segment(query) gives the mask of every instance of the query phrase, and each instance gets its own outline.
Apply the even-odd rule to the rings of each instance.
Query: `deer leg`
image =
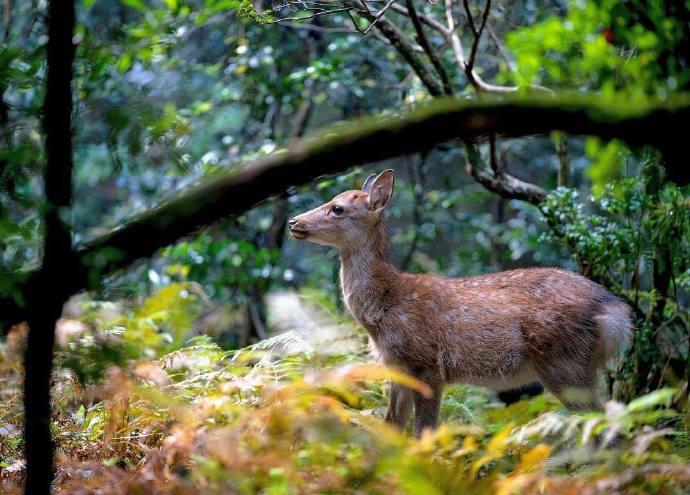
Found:
[[[557,367],[547,362],[536,366],[538,376],[546,388],[551,392],[569,409],[575,411],[601,411],[603,408],[597,396],[596,372],[578,363],[572,362],[561,362]]]
[[[432,391],[432,395],[429,399],[418,392],[414,392],[415,417],[414,426],[414,437],[420,438],[423,432],[426,428],[435,429],[437,424],[442,396],[442,386],[438,385],[431,385]]]
[[[385,417],[386,422],[395,425],[401,429],[404,429],[408,421],[412,411],[413,401],[413,392],[409,389],[395,383],[390,383],[390,398]]]

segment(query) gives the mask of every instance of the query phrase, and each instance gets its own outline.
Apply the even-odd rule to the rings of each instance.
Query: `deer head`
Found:
[[[319,244],[341,248],[358,244],[363,240],[368,239],[380,223],[384,210],[392,197],[394,184],[394,171],[389,169],[378,175],[371,175],[365,182],[361,190],[352,190],[346,191],[336,196],[330,201],[316,208],[295,217],[288,222],[288,226],[293,237],[299,240],[308,240]]]

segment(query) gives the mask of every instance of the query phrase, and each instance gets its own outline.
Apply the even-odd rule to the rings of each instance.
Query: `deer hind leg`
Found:
[[[412,411],[413,401],[413,391],[396,383],[391,383],[390,388],[390,398],[385,417],[386,422],[397,426],[402,429],[404,429],[408,421]]]
[[[535,364],[536,371],[544,386],[552,393],[569,409],[575,411],[597,411],[604,410],[597,396],[597,387],[596,370],[579,362],[567,360],[560,361],[556,364],[547,360]]]
[[[428,428],[433,430],[437,425],[443,391],[443,383],[439,380],[428,380],[422,377],[421,378],[431,389],[432,393],[431,397],[426,397],[417,391],[413,392],[415,410],[414,431],[414,436],[418,438],[422,435],[423,431]]]

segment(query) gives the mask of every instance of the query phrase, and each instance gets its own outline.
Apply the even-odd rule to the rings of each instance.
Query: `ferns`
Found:
[[[442,427],[417,441],[389,427],[381,421],[387,381],[394,380],[423,391],[423,385],[408,377],[369,362],[363,339],[349,340],[350,347],[331,346],[326,354],[319,354],[317,347],[297,328],[238,351],[224,351],[205,335],[188,340],[187,346],[150,359],[140,357],[125,363],[122,368],[109,367],[99,384],[81,387],[73,374],[60,370],[56,373],[54,430],[60,453],[56,488],[65,493],[79,493],[92,488],[104,494],[140,492],[157,493],[419,493],[498,493],[619,493],[624,491],[682,493],[690,487],[690,447],[682,413],[669,407],[680,395],[675,389],[663,389],[626,404],[609,402],[606,414],[572,415],[563,410],[554,399],[546,395],[506,407],[495,401],[491,392],[461,385],[450,388],[442,411]],[[21,412],[18,390],[7,385],[17,378],[18,358],[7,345],[0,364],[0,388],[7,400],[0,414],[0,464],[3,479],[16,483],[22,478]],[[340,325],[322,315],[322,323]],[[125,333],[138,325],[128,325]]]

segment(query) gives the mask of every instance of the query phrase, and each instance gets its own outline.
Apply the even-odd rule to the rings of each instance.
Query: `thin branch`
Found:
[[[290,140],[294,140],[303,136],[312,113],[313,109],[313,97],[315,89],[315,83],[313,79],[310,79],[305,85],[304,101],[296,113],[294,118],[294,122],[289,137]]]
[[[491,191],[496,193],[505,198],[524,200],[534,204],[540,203],[546,195],[545,191],[540,187],[503,173],[502,168],[496,157],[495,134],[490,137],[490,166],[493,173],[489,171],[476,144],[470,141],[464,141],[463,145],[467,161],[466,170],[475,180]],[[468,17],[468,21],[474,37],[471,53],[471,63],[464,58],[464,51],[459,37],[456,32],[456,28],[452,10],[452,0],[445,0],[445,13],[453,49],[459,69],[464,71],[469,81],[477,92],[484,92],[506,94],[517,92],[519,87],[496,86],[484,82],[473,69],[474,62],[480,38],[488,17],[490,6],[490,0],[487,0],[483,14],[480,29],[476,28],[473,18],[469,10],[468,1],[464,0],[464,6]]]
[[[483,10],[481,21],[479,28],[476,27],[474,20],[470,11],[468,0],[463,0],[463,4],[474,39],[471,47],[470,54],[465,66],[465,71],[468,75],[468,78],[472,77],[472,73],[478,48],[489,13],[491,5],[491,0],[486,0],[484,11]]]
[[[3,13],[4,32],[3,33],[3,43],[7,44],[9,40],[11,27],[12,23],[12,0],[4,0]]]
[[[463,0],[463,8],[465,9],[465,13],[468,21],[468,24],[472,32],[474,38],[476,39],[478,36],[478,32],[475,25],[473,15],[472,17],[467,0]]]
[[[443,93],[430,70],[426,66],[422,59],[415,53],[415,49],[405,37],[401,30],[393,23],[387,19],[379,16],[376,25],[377,28],[405,60],[415,72],[429,92],[433,96],[441,96]],[[371,22],[375,17],[373,14],[360,12],[360,14]],[[355,6],[354,0],[345,0],[345,4],[351,7]]]
[[[259,340],[264,340],[268,338],[268,334],[264,325],[259,307],[259,302],[255,296],[250,293],[248,303],[248,310],[253,327]]]
[[[559,187],[567,187],[569,183],[570,171],[569,149],[567,136],[568,135],[562,132],[556,132],[556,147],[559,163],[557,179],[557,183]]]
[[[451,44],[456,60],[459,69],[465,73],[471,85],[478,91],[497,94],[508,94],[518,92],[520,88],[519,86],[503,86],[491,84],[486,82],[478,75],[474,69],[467,71],[468,62],[465,58],[464,51],[460,38],[456,32],[456,26],[452,12],[452,0],[445,0],[445,9],[446,19],[451,38]],[[527,87],[534,90],[544,92],[553,95],[554,93],[550,89],[537,85],[528,85]],[[475,30],[476,26],[471,28]]]
[[[356,31],[363,35],[366,33],[358,26],[357,21],[355,18],[352,14],[351,10],[347,10],[347,14],[351,21],[354,29]]]
[[[341,8],[329,10],[321,10],[313,14],[306,16],[298,17],[300,16],[281,18],[266,22],[265,24],[275,24],[283,22],[294,21],[302,21],[312,19],[324,15],[335,14],[333,13],[343,12],[353,10],[353,7],[344,7],[346,8]]]
[[[447,28],[443,24],[432,17],[423,14],[417,13],[417,16],[422,23],[437,31],[442,34],[444,38],[448,38],[450,34]],[[410,17],[410,13],[408,9],[396,3],[391,6],[391,10],[392,10],[406,17]]]
[[[363,34],[367,34],[378,22],[383,16],[389,8],[393,5],[396,0],[389,0],[384,7],[377,12],[371,19],[370,24],[363,32]],[[371,15],[369,10],[366,4],[366,2],[362,2],[365,7],[367,11],[368,16]]]
[[[495,174],[488,173],[475,144],[469,141],[463,143],[469,160],[468,169],[477,180],[491,190],[505,197],[522,199],[535,203],[541,202],[546,193],[538,186],[521,181],[513,177],[497,173],[498,167],[495,157],[495,139],[491,138],[491,164]],[[515,92],[518,88],[495,87],[484,82],[473,72],[473,66],[481,36],[487,21],[491,3],[487,0],[480,27],[476,27],[473,19],[469,13],[469,7],[466,0],[464,3],[474,38],[471,53],[471,63],[465,60],[459,38],[455,32],[455,26],[450,9],[450,0],[447,0],[446,12],[449,24],[446,34],[450,36],[453,47],[461,67],[466,73],[468,78],[478,90],[496,92]],[[377,27],[406,60],[433,96],[439,96],[440,90],[433,77],[424,64],[416,55],[413,47],[404,37],[399,29],[392,23],[384,20]],[[443,83],[443,90],[447,95],[453,92],[448,76],[424,34],[420,19],[411,0],[406,0],[407,14],[413,22],[420,45],[429,58]],[[360,31],[353,18],[353,25],[363,34],[383,19],[380,11],[375,14],[368,12],[366,14],[359,12],[372,22],[366,31]],[[382,11],[393,4],[389,1]]]
[[[420,157],[419,164],[415,167],[411,156],[408,156],[408,169],[414,185],[414,196],[412,218],[413,238],[405,254],[402,259],[400,266],[402,270],[407,270],[412,260],[419,241],[420,231],[420,225],[422,222],[422,211],[424,196],[425,177],[424,170],[427,154],[421,152]]]
[[[495,135],[491,135],[489,139],[490,162],[490,166],[493,172],[495,177],[501,177],[503,174],[503,169],[502,162],[498,159],[496,151],[496,142]]]
[[[511,72],[517,72],[517,68],[514,61],[510,57],[498,36],[491,22],[487,22],[486,28],[490,38],[493,42],[496,47],[499,54],[506,64],[508,68]]]
[[[413,3],[413,0],[406,0],[407,9],[416,32],[418,41],[424,51],[438,74],[442,82],[444,93],[450,97],[453,93],[452,85],[450,79],[437,54],[433,49],[427,39]]]

